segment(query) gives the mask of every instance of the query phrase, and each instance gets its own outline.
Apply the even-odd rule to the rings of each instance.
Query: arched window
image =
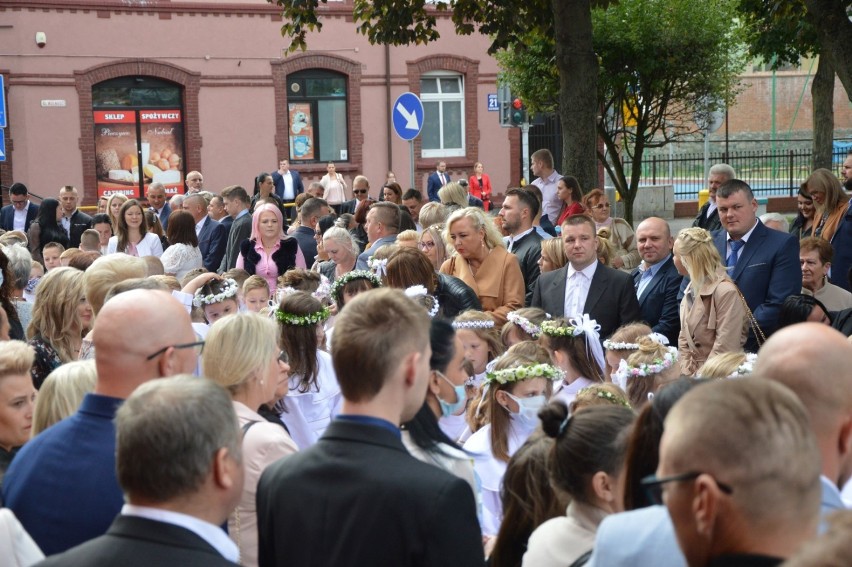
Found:
[[[420,81],[421,97],[424,109],[424,125],[422,131],[422,157],[448,157],[465,155],[465,110],[464,75],[441,71],[434,71],[423,74]]]
[[[347,116],[348,110],[347,79],[345,75],[322,69],[308,69],[287,76],[287,108],[290,160],[296,163],[338,161],[349,161]]]

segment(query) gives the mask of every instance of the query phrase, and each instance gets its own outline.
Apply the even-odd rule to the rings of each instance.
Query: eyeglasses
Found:
[[[177,350],[192,348],[196,350],[196,355],[200,356],[204,350],[205,341],[196,341],[198,342],[170,345],[166,346],[146,357],[147,362],[166,352],[169,348],[173,348]]]
[[[662,493],[663,486],[668,483],[677,482],[691,481],[706,473],[695,471],[659,478],[655,475],[650,475],[641,479],[640,483],[644,488],[649,499],[655,504],[659,505],[663,504]],[[719,489],[724,493],[729,495],[733,494],[733,490],[730,486],[714,479]]]
[[[19,200],[12,199],[11,202],[12,204],[17,205],[22,205],[26,203],[27,201],[27,199]]]
[[[429,250],[435,247],[435,242],[433,241],[422,241],[418,243],[418,248],[422,250]]]
[[[353,189],[353,194],[366,194],[368,191],[365,189]]]
[[[609,203],[603,203],[594,206],[591,208],[598,210],[607,209],[611,208],[611,204]]]
[[[286,351],[282,350],[279,353],[278,357],[278,361],[282,363],[288,364],[289,362],[289,357]]]

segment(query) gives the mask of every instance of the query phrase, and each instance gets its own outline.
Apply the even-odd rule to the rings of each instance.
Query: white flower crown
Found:
[[[374,257],[370,257],[367,261],[368,267],[374,272],[376,276],[381,277],[387,274],[387,269],[388,259],[378,259]]]
[[[353,270],[336,279],[330,287],[330,296],[335,302],[340,303],[341,298],[344,286],[351,281],[358,279],[365,279],[369,281],[374,288],[382,287],[382,283],[378,276],[369,270]]]
[[[236,281],[231,279],[222,280],[225,286],[220,293],[216,294],[201,295],[201,290],[196,291],[193,301],[193,305],[196,307],[201,307],[205,305],[210,305],[219,303],[225,300],[237,296],[238,287]]]
[[[636,366],[629,365],[625,359],[621,360],[618,370],[613,375],[613,380],[620,384],[626,384],[628,378],[637,377],[645,377],[657,374],[673,366],[678,359],[678,350],[674,347],[667,347],[667,351],[662,359],[656,359],[650,364],[642,363]]]
[[[754,366],[758,358],[757,353],[746,353],[746,359],[738,368],[727,377],[728,379],[742,378],[752,374],[754,370]]]
[[[526,333],[536,340],[541,334],[541,328],[537,325],[533,323],[528,319],[518,314],[517,310],[507,314],[507,320],[521,328]],[[547,317],[549,320],[549,315]]]
[[[608,350],[637,350],[640,346],[636,343],[616,342],[606,339],[603,343],[604,348]],[[663,345],[667,346],[670,344],[668,338],[659,333],[653,332],[647,336],[656,342]]]
[[[495,327],[495,324],[493,320],[489,319],[489,320],[456,321],[453,321],[452,325],[455,330],[466,329],[490,329]]]
[[[564,376],[563,371],[549,364],[537,364],[533,365],[526,365],[505,369],[487,372],[485,380],[486,383],[495,383],[503,384],[541,377],[554,381],[562,380]]]
[[[437,314],[439,309],[439,303],[436,297],[430,295],[425,287],[421,285],[407,287],[404,291],[405,295],[413,299],[423,296],[431,297],[432,301],[432,307],[428,313],[430,318],[434,318]]]

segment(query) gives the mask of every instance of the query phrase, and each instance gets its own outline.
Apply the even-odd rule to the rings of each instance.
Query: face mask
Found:
[[[436,395],[441,409],[442,417],[447,417],[455,414],[465,405],[466,401],[465,384],[455,385],[442,373],[438,371],[434,371],[437,375],[453,387],[457,401],[452,403],[446,402]]]
[[[505,393],[519,405],[519,412],[513,415],[517,416],[521,423],[526,426],[532,428],[538,425],[538,418],[537,413],[546,404],[546,396],[540,395],[528,398],[518,398],[507,392]]]

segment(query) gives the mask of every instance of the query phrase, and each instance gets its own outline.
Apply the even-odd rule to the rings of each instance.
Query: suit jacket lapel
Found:
[[[758,248],[762,246],[763,242],[767,235],[767,230],[758,219],[758,226],[756,226],[749,239],[742,248],[733,272],[730,276],[736,282],[742,272]]]
[[[542,301],[542,305],[547,305],[550,297],[555,298],[555,304],[549,309],[544,310],[556,316],[564,316],[564,309],[566,289],[568,265],[554,272],[555,276],[549,289],[542,289],[541,292],[546,294],[545,300]]]
[[[585,304],[583,309],[583,313],[591,313],[597,303],[601,298],[608,285],[610,278],[606,267],[601,264],[599,264],[590,283],[590,287]]]

